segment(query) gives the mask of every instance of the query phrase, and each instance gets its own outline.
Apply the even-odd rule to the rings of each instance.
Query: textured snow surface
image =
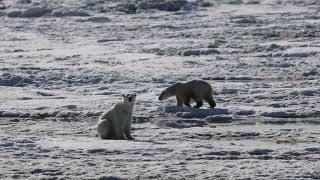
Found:
[[[0,179],[60,179],[110,179],[114,178],[159,179],[238,179],[313,179],[320,178],[320,133],[320,60],[320,13],[318,0],[164,0],[125,0],[121,1],[107,0],[54,0],[0,0]],[[137,93],[132,132],[136,141],[107,141],[97,140],[95,126],[99,115],[122,97],[121,93]],[[184,82],[194,79],[203,79],[213,86],[217,107],[211,110],[205,101],[202,108],[176,107],[174,97],[162,102],[157,99],[161,91],[175,82]]]
[[[318,125],[313,123],[293,122],[288,122],[282,125],[270,123],[264,120],[255,120],[254,122],[240,121],[236,123],[219,124],[215,123],[210,125],[201,120],[166,118],[168,119],[154,118],[152,122],[138,123],[133,124],[133,135],[136,139],[132,141],[118,140],[99,140],[96,136],[96,123],[94,118],[79,122],[49,121],[2,119],[1,123],[0,164],[1,171],[0,178],[28,178],[32,179],[49,178],[71,178],[84,179],[110,177],[108,176],[127,179],[165,179],[174,178],[179,179],[183,178],[187,179],[244,178],[308,179],[319,178],[320,153]]]

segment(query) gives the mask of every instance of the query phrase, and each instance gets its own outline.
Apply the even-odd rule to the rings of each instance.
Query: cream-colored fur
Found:
[[[176,97],[177,106],[183,106],[183,104],[187,106],[191,106],[190,103],[190,99],[194,99],[196,102],[196,106],[194,107],[201,107],[203,103],[202,100],[204,99],[209,104],[211,108],[215,108],[216,104],[212,97],[213,93],[212,92],[212,88],[210,84],[204,81],[200,80],[194,80],[184,83],[177,83],[170,86],[163,91],[159,97],[159,100],[164,100],[169,98],[173,96],[177,96]]]
[[[118,139],[122,140],[126,138],[127,139],[134,139],[131,135],[131,131],[132,115],[136,95],[134,94],[128,94],[126,95],[122,95],[123,97],[123,101],[115,104],[112,108],[103,113],[99,120],[97,128],[99,138],[102,139]]]

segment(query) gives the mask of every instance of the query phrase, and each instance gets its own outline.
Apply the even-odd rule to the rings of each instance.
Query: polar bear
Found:
[[[102,115],[99,120],[97,127],[98,135],[100,139],[113,139],[122,140],[127,139],[132,140],[133,138],[131,135],[131,129],[132,117],[133,107],[135,102],[136,96],[135,94],[123,94],[122,96],[124,101],[116,103],[112,108],[111,108],[104,113]]]
[[[177,106],[182,106],[183,104],[187,106],[191,106],[190,103],[190,99],[193,99],[197,102],[195,107],[200,108],[203,104],[202,100],[204,99],[209,104],[211,108],[213,108],[217,105],[213,99],[213,94],[211,85],[204,81],[200,80],[193,80],[185,83],[176,83],[170,86],[163,91],[159,97],[159,100],[164,100],[169,98],[173,96],[177,96],[176,97]]]

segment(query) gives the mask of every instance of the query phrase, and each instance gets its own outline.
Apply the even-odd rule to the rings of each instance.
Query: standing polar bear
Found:
[[[133,139],[130,132],[131,128],[132,118],[133,107],[135,102],[136,96],[135,94],[129,94],[126,95],[122,94],[123,100],[124,101],[116,103],[112,108],[103,113],[99,120],[97,127],[98,135],[100,139],[112,139],[123,140],[126,138],[125,137],[130,140]]]
[[[191,106],[190,103],[190,99],[193,99],[197,102],[195,107],[200,108],[203,104],[202,100],[204,99],[209,104],[212,109],[216,106],[215,100],[214,102],[212,95],[213,96],[212,88],[210,84],[204,81],[200,80],[193,80],[185,83],[176,83],[170,86],[163,91],[159,97],[159,100],[164,100],[169,98],[173,96],[177,96],[176,97],[177,106],[182,106],[183,104],[187,106]]]

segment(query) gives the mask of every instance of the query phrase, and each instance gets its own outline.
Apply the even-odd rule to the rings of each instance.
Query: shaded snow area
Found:
[[[320,27],[320,1],[316,0],[109,0],[0,0],[0,179],[320,179],[320,173]],[[98,140],[96,130],[97,118],[115,102],[120,100],[122,93],[137,93],[132,127],[133,141]],[[196,79],[204,80],[212,85],[217,106],[212,110],[205,101],[200,109],[189,107],[176,107],[174,97],[164,101],[157,100],[161,91],[177,82],[184,82]]]

